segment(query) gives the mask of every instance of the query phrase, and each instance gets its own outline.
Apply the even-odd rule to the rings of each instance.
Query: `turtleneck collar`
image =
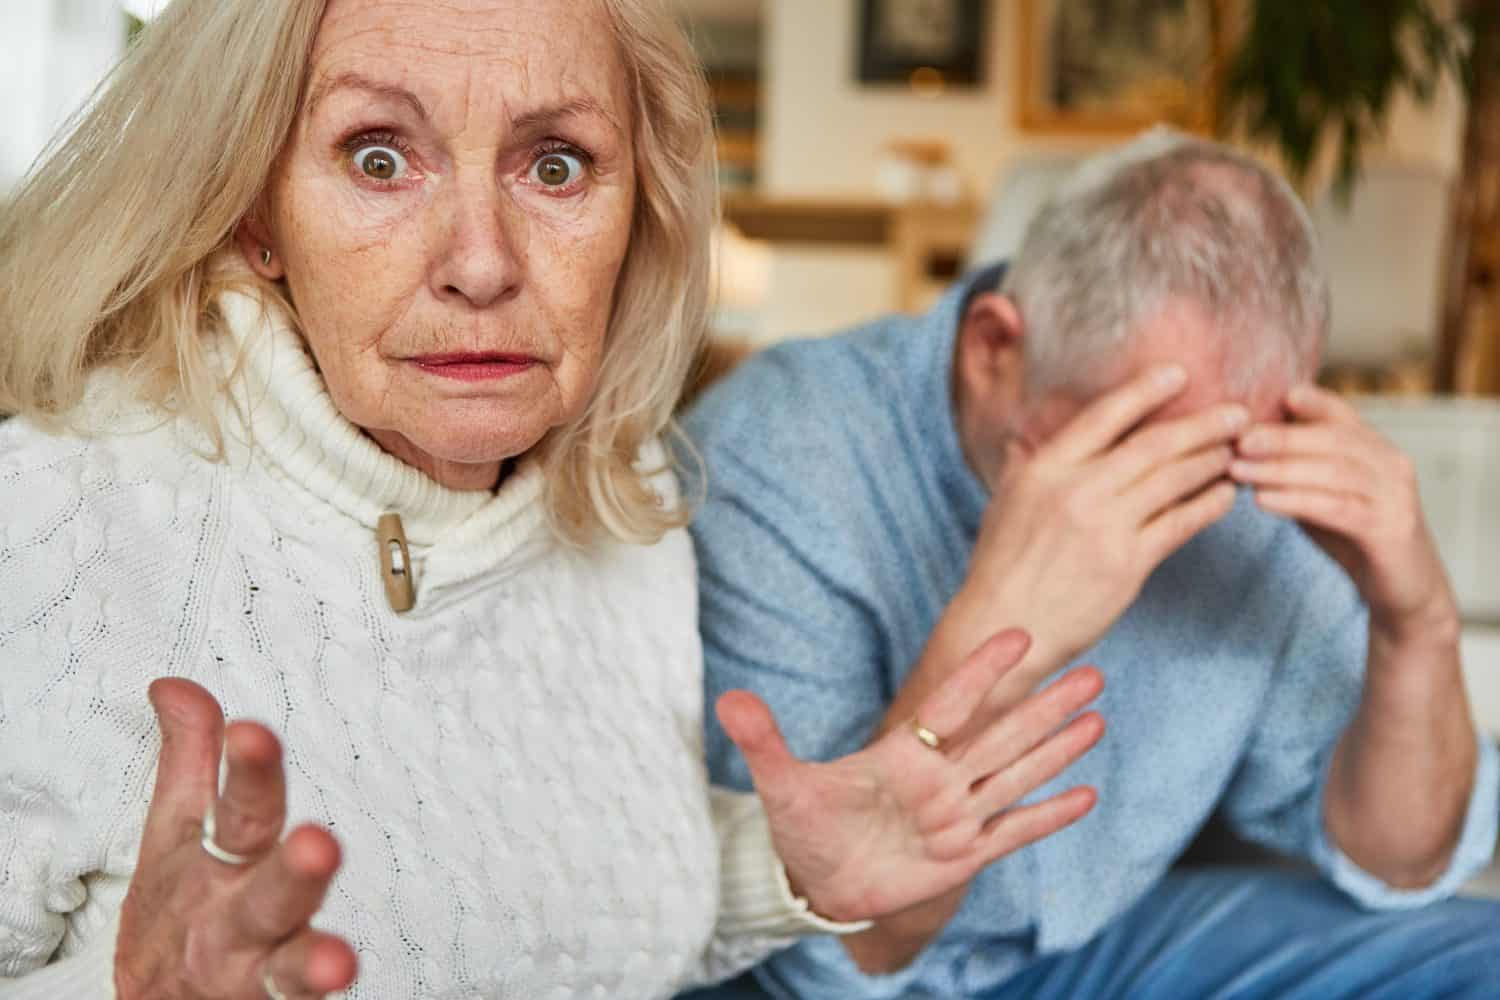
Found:
[[[382,514],[399,514],[416,566],[417,608],[433,590],[510,566],[551,537],[543,504],[543,475],[538,461],[522,458],[496,491],[453,491],[389,454],[338,411],[301,336],[291,328],[279,306],[267,306],[252,295],[230,291],[222,294],[217,302],[229,338],[221,357],[231,373],[220,420],[230,459],[254,462],[371,532],[372,571],[378,572],[374,536]]]

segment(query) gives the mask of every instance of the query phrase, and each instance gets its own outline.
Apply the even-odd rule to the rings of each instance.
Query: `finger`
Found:
[[[232,853],[253,857],[269,852],[279,840],[285,819],[285,783],[280,742],[269,729],[255,722],[235,722],[228,727],[225,740],[226,778],[215,807],[216,844]]]
[[[1258,489],[1255,494],[1256,503],[1265,511],[1346,537],[1361,538],[1373,514],[1373,509],[1369,501],[1357,494],[1328,490],[1304,488],[1274,488]]]
[[[277,948],[266,961],[264,969],[278,990],[290,1000],[316,1000],[329,993],[348,988],[356,979],[358,968],[357,957],[352,947],[343,939],[335,935],[309,928],[301,931]]]
[[[1086,815],[1097,802],[1097,792],[1089,786],[1080,786],[1034,804],[1008,810],[991,819],[984,827],[976,847],[976,858],[980,867],[1066,828]]]
[[[1135,524],[1144,524],[1171,506],[1191,497],[1210,484],[1228,473],[1234,458],[1233,449],[1227,446],[1218,446],[1171,462],[1159,468],[1138,482],[1122,495],[1122,502],[1127,505]]]
[[[1145,427],[1133,434],[1109,456],[1105,463],[1105,473],[1110,489],[1121,494],[1172,460],[1202,452],[1215,446],[1228,446],[1248,427],[1250,412],[1238,403],[1209,408],[1186,417]]]
[[[917,721],[942,739],[947,740],[960,734],[985,704],[985,697],[1000,679],[1023,659],[1031,643],[1029,635],[1021,629],[1009,629],[990,638],[967,657],[959,668],[922,702],[917,712]]]
[[[1029,697],[1014,708],[997,713],[991,724],[954,756],[968,767],[975,780],[1011,765],[1057,730],[1069,718],[1098,696],[1105,686],[1103,674],[1096,668],[1088,666],[1072,670],[1040,692]]]
[[[1147,559],[1154,565],[1158,565],[1198,534],[1227,515],[1234,506],[1236,491],[1232,483],[1222,482],[1210,487],[1192,499],[1167,509],[1146,525],[1140,537]]]
[[[1294,387],[1287,395],[1286,408],[1297,420],[1309,422],[1329,422],[1356,425],[1363,425],[1363,419],[1358,410],[1346,399],[1331,391],[1310,383]]]
[[[161,740],[154,791],[144,828],[140,856],[143,864],[172,852],[186,840],[197,838],[202,817],[216,792],[223,733],[223,714],[217,702],[203,687],[182,678],[162,678],[151,683],[147,694],[157,717]]]
[[[1239,459],[1231,465],[1229,473],[1237,482],[1263,488],[1305,488],[1367,495],[1371,484],[1362,467],[1341,455],[1316,458],[1296,458],[1251,460]]]
[[[973,814],[980,817],[989,817],[1011,806],[1058,776],[1095,746],[1105,733],[1105,723],[1099,714],[1091,712],[1081,716],[1008,767],[989,776],[975,788],[970,802]]]
[[[740,750],[750,771],[756,790],[769,806],[780,802],[783,789],[789,787],[787,780],[800,764],[788,748],[771,711],[764,701],[749,691],[735,690],[722,695],[715,706],[718,718],[726,733]]]
[[[233,899],[228,915],[232,940],[253,946],[274,944],[303,928],[317,912],[341,860],[341,851],[337,841],[326,829],[313,825],[304,825],[295,830],[265,858],[256,865]]]
[[[1044,449],[1048,455],[1068,464],[1080,462],[1107,449],[1141,421],[1181,393],[1187,382],[1186,371],[1181,366],[1171,365],[1153,369],[1095,400],[1072,420]]]
[[[1335,424],[1322,423],[1301,425],[1277,424],[1259,425],[1251,428],[1237,440],[1236,446],[1239,456],[1246,459],[1259,460],[1273,458],[1343,456],[1352,461],[1363,461],[1362,456],[1369,443],[1359,429]]]

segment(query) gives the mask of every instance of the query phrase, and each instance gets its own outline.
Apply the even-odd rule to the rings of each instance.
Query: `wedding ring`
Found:
[[[282,992],[277,986],[268,967],[263,969],[261,975],[261,985],[264,992],[270,1000],[288,1000],[287,995]]]
[[[243,866],[254,862],[255,858],[230,851],[220,846],[216,841],[215,805],[211,802],[204,814],[200,843],[204,851],[217,860],[225,864],[236,866]]]
[[[919,720],[913,719],[913,730],[917,738],[925,745],[934,750],[941,751],[942,740],[936,733],[922,725]]]

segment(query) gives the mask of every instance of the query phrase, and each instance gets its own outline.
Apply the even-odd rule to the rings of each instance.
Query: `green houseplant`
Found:
[[[1222,90],[1224,127],[1242,129],[1249,138],[1273,143],[1294,178],[1303,181],[1331,145],[1336,164],[1335,185],[1346,195],[1357,178],[1365,144],[1380,134],[1396,95],[1406,92],[1422,104],[1430,101],[1445,74],[1469,81],[1466,19],[1441,12],[1432,0],[1248,0],[1243,9],[1242,33],[1226,67]]]
[[[1293,178],[1302,183],[1325,156],[1332,157],[1334,192],[1346,200],[1358,179],[1366,144],[1380,135],[1396,96],[1403,93],[1428,104],[1445,76],[1459,81],[1468,99],[1462,169],[1454,190],[1441,339],[1436,346],[1435,383],[1440,391],[1500,392],[1500,199],[1481,195],[1500,184],[1500,4],[1493,0],[1212,0],[1220,19],[1243,18],[1221,83],[1221,127],[1276,146]]]

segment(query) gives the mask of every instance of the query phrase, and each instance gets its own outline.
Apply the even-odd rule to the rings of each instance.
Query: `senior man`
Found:
[[[991,694],[1012,701],[1086,655],[1106,676],[1104,742],[1031,800],[1080,784],[1099,796],[1090,816],[984,869],[963,891],[847,938],[807,941],[757,969],[758,989],[782,998],[1291,997],[1493,997],[1500,988],[1500,905],[1447,897],[1492,858],[1500,803],[1496,748],[1474,730],[1460,671],[1456,604],[1422,516],[1411,466],[1345,403],[1311,384],[1328,328],[1328,293],[1306,212],[1286,185],[1252,161],[1213,144],[1156,134],[1085,165],[1034,221],[1014,262],[964,282],[923,318],[891,318],[837,337],[783,345],[751,360],[695,408],[688,425],[706,460],[709,493],[696,523],[709,703],[729,688],[748,687],[769,701],[797,755],[826,759],[857,749],[890,726],[920,727],[913,708],[988,633],[1019,624],[1035,636],[1029,655]],[[1216,809],[1240,835],[1313,864],[1317,873],[1172,869],[1174,860]],[[715,779],[748,788],[754,777],[723,732],[711,724],[707,746]]]

